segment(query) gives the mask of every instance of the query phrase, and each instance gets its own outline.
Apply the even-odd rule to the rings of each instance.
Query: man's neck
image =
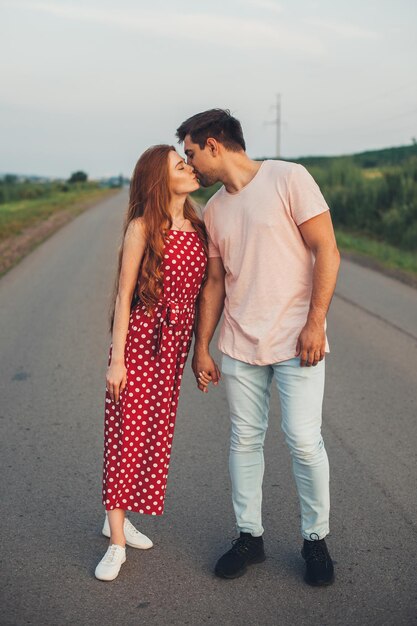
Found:
[[[244,153],[232,153],[228,159],[223,172],[222,179],[223,184],[225,185],[226,191],[233,194],[239,192],[244,187],[250,183],[257,173],[262,164],[262,162],[252,160]]]

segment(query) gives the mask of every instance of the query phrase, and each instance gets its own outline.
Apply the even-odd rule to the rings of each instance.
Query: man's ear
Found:
[[[219,152],[219,145],[215,138],[208,138],[206,142],[206,146],[210,152],[211,156],[217,156]]]

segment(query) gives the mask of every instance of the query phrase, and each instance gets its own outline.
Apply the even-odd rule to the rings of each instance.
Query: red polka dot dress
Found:
[[[158,516],[163,513],[167,479],[181,380],[192,338],[196,300],[199,293],[207,262],[205,251],[197,233],[171,230],[166,235],[163,268],[163,295],[158,302],[152,315],[148,315],[143,304],[139,302],[131,312],[125,348],[125,365],[127,369],[127,384],[117,404],[113,402],[106,391],[103,490],[103,503],[108,511],[117,508]]]

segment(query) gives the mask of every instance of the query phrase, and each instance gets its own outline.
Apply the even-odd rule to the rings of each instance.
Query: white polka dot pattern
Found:
[[[151,317],[147,314],[144,306],[139,302],[131,312],[125,350],[125,365],[127,369],[127,384],[117,404],[113,403],[106,391],[103,487],[103,503],[108,511],[117,508],[153,515],[161,515],[163,511],[170,457],[182,374],[191,343],[195,312],[195,303],[202,283],[207,261],[203,246],[196,232],[169,231],[166,239],[163,268],[164,282],[164,293]],[[111,358],[112,345],[110,346],[109,363]]]

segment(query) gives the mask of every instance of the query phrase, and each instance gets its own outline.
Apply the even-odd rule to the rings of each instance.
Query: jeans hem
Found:
[[[320,540],[324,539],[329,533],[330,532],[328,528],[327,530],[321,532],[321,533],[313,531],[312,532],[307,534],[308,533],[303,532],[301,533],[303,538],[309,541],[311,541],[311,535],[317,535],[319,539]]]
[[[250,529],[245,528],[241,528],[237,526],[236,528],[238,533],[242,532],[251,534],[254,537],[260,537],[263,535],[264,531],[263,529],[260,531],[254,531]]]

